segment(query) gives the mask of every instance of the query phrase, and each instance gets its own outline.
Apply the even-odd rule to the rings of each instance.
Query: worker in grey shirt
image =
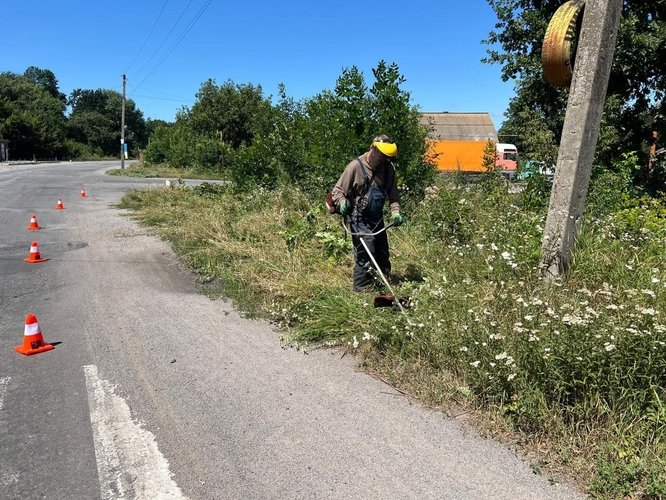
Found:
[[[368,235],[384,228],[383,213],[384,202],[388,199],[392,224],[398,225],[405,221],[400,212],[400,203],[395,176],[395,169],[390,159],[397,157],[398,147],[387,135],[379,135],[373,141],[368,151],[348,164],[332,191],[334,201],[340,214],[345,217],[349,217],[352,233],[369,234],[365,236],[353,235],[352,240],[355,253],[355,265],[353,275],[353,291],[364,291],[376,289],[377,283],[373,276],[370,258],[360,241],[362,237],[381,270],[388,279],[391,269],[387,236],[385,231],[375,236]]]

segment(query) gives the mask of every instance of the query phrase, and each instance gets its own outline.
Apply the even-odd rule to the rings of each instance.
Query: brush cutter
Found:
[[[351,231],[351,227],[347,229],[347,217],[344,217],[342,222],[345,235],[358,236],[360,242],[363,246],[371,261],[375,270],[378,274],[391,294],[379,295],[374,298],[373,307],[388,307],[397,306],[403,314],[406,314],[405,308],[409,306],[409,298],[398,298],[388,282],[375,259],[374,255],[370,251],[367,245],[363,239],[364,236],[376,236],[396,225],[393,221],[376,232],[368,233],[355,233]]]

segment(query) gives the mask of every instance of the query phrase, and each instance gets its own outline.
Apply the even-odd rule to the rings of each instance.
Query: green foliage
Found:
[[[251,145],[255,136],[266,134],[270,128],[272,111],[270,101],[264,97],[261,86],[255,86],[251,84],[238,84],[228,81],[218,87],[214,80],[210,79],[201,85],[200,89],[196,96],[196,101],[191,110],[186,113],[187,122],[195,134],[207,136],[217,135],[219,139],[229,144],[234,148]]]
[[[408,206],[421,199],[424,189],[434,181],[434,166],[425,159],[427,130],[418,124],[419,111],[410,104],[410,94],[401,87],[405,81],[397,66],[380,61],[373,71],[374,83],[369,88],[362,73],[355,67],[345,69],[337,80],[334,91],[326,90],[311,98],[298,102],[288,96],[284,85],[280,86],[276,104],[263,97],[261,86],[228,82],[219,86],[211,79],[202,85],[192,110],[182,109],[173,125],[156,127],[145,153],[146,161],[153,164],[165,163],[178,168],[201,168],[225,173],[239,191],[262,187],[273,189],[279,185],[298,185],[316,199],[321,199],[336,181],[347,163],[368,149],[373,137],[381,133],[391,136],[398,144],[400,154],[396,163],[399,187]]]
[[[484,62],[502,65],[502,80],[516,80],[516,94],[512,99],[499,135],[516,135],[514,142],[528,158],[552,163],[555,146],[559,143],[569,90],[555,89],[544,80],[540,63],[542,42],[548,22],[562,2],[534,0],[487,0],[499,19],[494,30],[484,42],[491,46]],[[661,0],[635,1],[623,1],[623,10],[597,151],[597,163],[610,165],[625,151],[640,151],[640,164],[647,162],[646,144],[655,116],[665,114],[666,73],[662,70],[666,55],[666,4]],[[661,123],[661,133],[666,132]]]
[[[485,173],[492,173],[496,171],[496,162],[497,152],[496,144],[493,140],[488,140],[484,147],[482,161],[482,166]]]
[[[91,159],[107,157],[118,157],[120,150],[120,122],[121,96],[118,92],[102,89],[93,90],[75,89],[68,99],[59,89],[56,75],[51,70],[30,66],[21,76],[10,72],[0,73],[0,136],[10,140],[10,159],[43,159],[64,158]],[[130,152],[136,152],[145,145],[148,136],[143,115],[132,100],[128,99],[126,103],[126,141],[130,146]],[[65,113],[67,105],[71,106],[71,114],[68,118]]]
[[[524,189],[520,197],[521,207],[527,211],[543,213],[548,206],[552,187],[552,180],[550,180],[543,174],[538,172],[530,175],[524,185]]]
[[[539,278],[538,267],[545,213],[543,201],[547,196],[539,187],[512,194],[501,184],[440,185],[414,208],[408,223],[390,232],[395,292],[412,300],[406,316],[395,310],[370,308],[368,295],[348,293],[352,264],[350,242],[343,237],[338,218],[325,213],[320,200],[310,201],[310,194],[294,188],[258,189],[240,193],[230,187],[203,186],[132,194],[123,203],[138,210],[142,219],[158,226],[206,280],[220,282],[225,294],[240,300],[253,300],[252,307],[288,330],[289,338],[302,344],[333,342],[379,359],[379,366],[398,366],[388,376],[407,384],[429,403],[437,403],[453,391],[456,404],[461,401],[494,411],[526,438],[533,438],[566,458],[577,457],[586,464],[581,471],[592,493],[600,497],[662,497],[666,480],[666,451],[663,437],[666,430],[666,322],[666,269],[663,264],[663,250],[666,245],[666,200],[634,195],[628,182],[636,156],[630,155],[593,178],[591,197],[595,204],[587,214],[569,275],[548,283]]]
[[[39,68],[34,66],[29,66],[22,75],[34,84],[43,88],[54,98],[60,101],[64,104],[67,100],[65,94],[61,93],[59,89],[58,81],[55,75],[51,70]]]
[[[87,146],[91,151],[100,155],[113,156],[118,156],[120,151],[121,114],[119,112],[122,106],[122,95],[116,91],[103,89],[92,90],[80,89],[74,89],[71,94],[68,102],[72,109],[68,125],[68,136],[72,139]],[[145,120],[141,111],[137,109],[136,105],[132,99],[127,99],[125,105],[125,141],[133,152],[145,146],[147,140]]]
[[[62,157],[66,152],[64,147],[66,119],[64,115],[65,105],[58,97],[54,97],[51,92],[55,89],[48,88],[40,83],[36,83],[28,77],[8,72],[0,73],[0,136],[10,140],[10,158],[17,159],[49,158]]]
[[[471,223],[473,211],[467,200],[458,193],[450,190],[441,190],[436,197],[428,198],[414,215],[412,222],[418,229],[424,239],[434,239],[447,244],[460,244],[467,243],[472,235],[473,227]]]
[[[187,124],[182,122],[178,122],[172,126],[160,126],[155,130],[145,151],[145,158],[148,163],[157,164],[163,163],[175,168],[219,171],[222,167],[222,162],[224,155],[224,145],[214,137],[209,137],[195,134]]]
[[[589,193],[586,199],[586,212],[592,215],[596,215],[613,213],[627,206],[629,202],[629,198],[638,194],[631,189],[632,179],[639,168],[637,164],[638,160],[636,152],[627,152],[622,155],[619,160],[615,161],[611,167],[594,167],[590,185]]]

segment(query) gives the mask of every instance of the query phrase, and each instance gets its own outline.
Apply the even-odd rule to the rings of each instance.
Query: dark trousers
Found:
[[[374,278],[377,274],[369,256],[365,248],[361,242],[359,236],[353,236],[352,241],[355,252],[355,265],[353,275],[353,283],[355,288],[362,288],[369,287],[375,284]],[[363,236],[363,240],[374,257],[380,269],[387,279],[391,270],[391,266],[389,258],[389,252],[388,239],[385,231],[375,236]],[[352,222],[352,232],[357,233],[368,233],[375,232],[383,227],[383,222],[371,225],[361,220]]]

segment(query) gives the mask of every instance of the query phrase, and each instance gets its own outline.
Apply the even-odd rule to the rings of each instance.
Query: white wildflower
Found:
[[[506,352],[502,352],[504,353],[497,354],[495,357],[496,360],[500,360],[505,359],[509,356],[508,355]]]
[[[359,342],[356,337],[355,335],[353,338],[353,348],[358,348],[359,344]]]
[[[480,365],[480,361],[476,360],[478,361],[476,361],[469,363],[472,367],[476,368]]]
[[[654,298],[656,297],[656,295],[654,291],[648,289],[644,289],[640,291],[642,292],[642,293],[651,297]]]
[[[589,314],[596,317],[599,317],[599,312],[598,314],[595,310],[588,306],[585,310]]]
[[[587,324],[587,321],[575,315],[567,314],[565,314],[562,318],[562,323],[572,325],[583,325]]]
[[[511,254],[509,252],[505,251],[503,253],[502,251],[501,257],[506,260],[509,260],[511,258]]]
[[[605,343],[605,350],[609,352],[610,352],[616,349],[616,346],[613,344],[609,343]]]
[[[516,375],[517,374],[513,373],[507,376],[507,381],[510,381],[514,379]]]
[[[469,349],[465,346],[464,346],[459,349],[459,350],[463,352],[467,352],[468,350]]]

